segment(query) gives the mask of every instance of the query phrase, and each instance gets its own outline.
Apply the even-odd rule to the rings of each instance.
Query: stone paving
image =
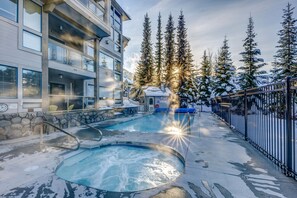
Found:
[[[297,191],[297,181],[287,177],[266,158],[237,134],[233,132],[221,121],[209,113],[201,113],[200,117],[196,114],[194,123],[191,128],[191,133],[180,138],[173,135],[160,133],[114,132],[104,131],[104,136],[101,144],[106,144],[118,141],[123,142],[128,141],[132,142],[149,143],[170,146],[180,153],[185,158],[185,170],[183,174],[171,183],[153,189],[131,193],[120,193],[103,191],[71,183],[59,178],[55,174],[55,170],[59,163],[68,157],[81,152],[81,150],[71,152],[47,146],[57,142],[65,141],[65,137],[55,133],[44,137],[44,144],[40,144],[40,139],[36,137],[30,139],[0,142],[0,197],[7,197],[112,197],[128,197],[181,198],[200,197],[204,198],[215,197],[296,197]],[[86,128],[71,128],[71,132],[75,133],[83,139],[86,138]],[[135,118],[127,118],[98,123],[96,127],[100,127]],[[90,141],[84,141],[81,147],[91,147],[98,146],[98,142]]]

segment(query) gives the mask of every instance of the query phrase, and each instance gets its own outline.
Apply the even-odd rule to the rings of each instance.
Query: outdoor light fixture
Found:
[[[60,79],[63,79],[63,74],[60,74],[58,75]]]

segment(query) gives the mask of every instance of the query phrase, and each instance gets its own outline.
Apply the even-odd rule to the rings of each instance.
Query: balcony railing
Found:
[[[97,17],[101,20],[104,21],[104,16],[105,10],[104,8],[105,4],[104,0],[99,1],[99,3],[94,2],[96,1],[90,0],[78,0],[78,2],[79,2],[90,11]]]
[[[86,109],[90,109],[96,107],[94,106],[95,102],[95,98],[93,97],[80,96],[72,95],[49,95],[49,103],[50,101],[49,111],[68,111]]]
[[[55,61],[64,64],[88,71],[94,72],[94,60],[92,57],[70,48],[53,42],[49,42],[48,47],[48,56],[49,60]]]

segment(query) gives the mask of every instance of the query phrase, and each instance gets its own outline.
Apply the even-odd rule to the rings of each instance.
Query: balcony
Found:
[[[104,20],[104,15],[105,11],[104,6],[105,8],[105,2],[102,0],[98,2],[98,5],[95,1],[91,0],[78,0],[78,2],[79,2],[86,8],[90,11],[99,19],[104,22],[107,22],[105,21]]]
[[[49,1],[44,7],[44,12],[51,12],[56,15],[57,15],[76,27],[82,30],[82,31],[89,32],[101,38],[106,37],[110,35],[109,9],[104,9],[110,6],[110,0],[102,0],[98,1],[90,0],[62,0],[57,3],[53,1]]]
[[[50,41],[48,45],[48,58],[49,60],[57,62],[63,64],[79,69],[91,72],[94,72],[94,58],[83,53],[79,51],[63,45],[52,41]]]

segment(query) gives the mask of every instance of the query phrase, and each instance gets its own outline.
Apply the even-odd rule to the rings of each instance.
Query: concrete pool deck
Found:
[[[128,197],[181,198],[200,197],[204,198],[215,197],[296,197],[297,191],[297,181],[283,175],[277,167],[237,134],[233,132],[221,121],[209,113],[202,113],[200,117],[196,116],[194,123],[191,128],[191,134],[182,137],[158,133],[146,133],[112,132],[104,131],[104,136],[101,142],[87,141],[82,142],[82,147],[93,147],[99,144],[106,144],[118,141],[123,142],[130,142],[151,143],[170,146],[180,153],[185,159],[185,172],[173,182],[154,189],[131,193],[116,193],[103,191],[71,183],[57,177],[54,172],[59,163],[64,159],[81,151],[68,151],[40,144],[39,137],[24,138],[19,140],[4,141],[0,142],[0,197],[112,197]],[[58,132],[45,137],[45,142],[65,141]],[[77,127],[70,130],[83,138],[86,129],[82,127]],[[103,126],[132,118],[124,118],[98,123],[97,126]]]

